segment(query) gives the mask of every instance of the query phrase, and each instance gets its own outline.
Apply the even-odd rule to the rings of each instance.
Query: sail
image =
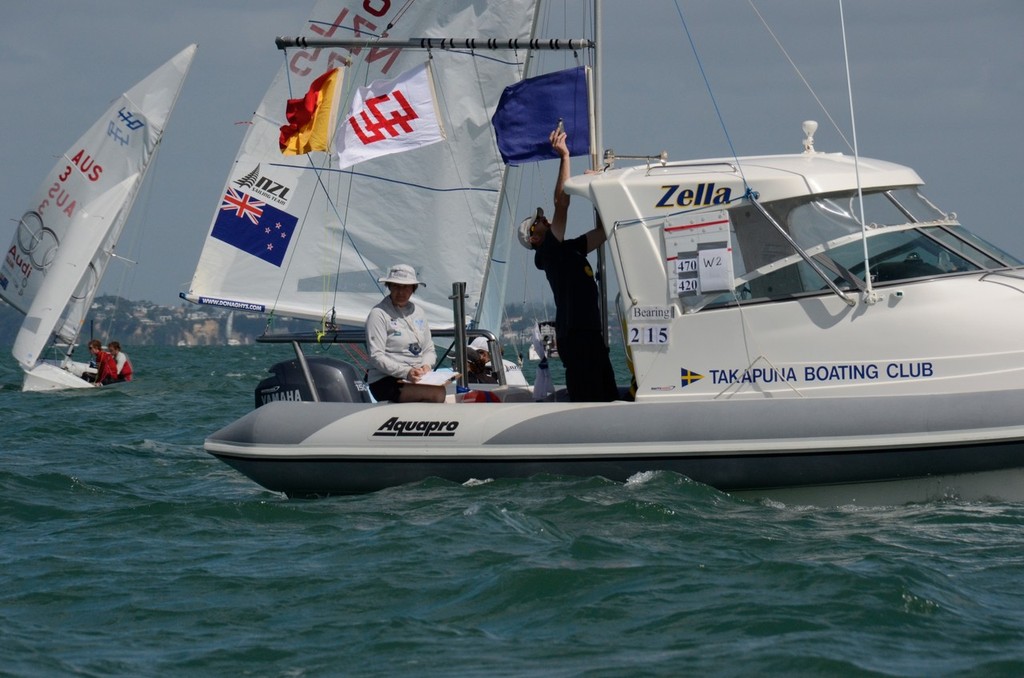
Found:
[[[67,150],[37,191],[20,221],[0,270],[0,296],[26,316],[13,348],[13,355],[26,370],[36,364],[53,333],[63,342],[73,345],[125,224],[136,194],[160,142],[169,115],[175,103],[197,48],[192,44],[115,100],[93,126]]]
[[[360,325],[386,292],[376,280],[394,263],[410,263],[427,285],[417,290],[417,301],[435,328],[453,325],[450,296],[453,282],[467,283],[467,315],[476,316],[488,275],[508,261],[495,256],[494,238],[505,171],[489,121],[503,89],[524,76],[527,51],[474,52],[468,49],[406,49],[379,47],[296,47],[285,52],[285,62],[255,113],[227,179],[190,287],[182,296],[190,301],[309,319]],[[288,101],[304,95],[316,78],[351,59],[343,78],[338,127],[344,128],[355,92],[377,81],[394,79],[428,61],[446,140],[401,153],[369,159],[339,170],[336,156],[317,151],[297,156],[283,156],[278,147]],[[387,31],[387,38],[530,38],[536,23],[536,0],[514,0],[486,3],[464,0],[441,3],[379,3],[380,13],[357,1],[323,0],[317,4],[303,34],[309,38],[375,38]]]

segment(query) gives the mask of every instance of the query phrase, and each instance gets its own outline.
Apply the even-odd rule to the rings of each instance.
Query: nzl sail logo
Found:
[[[253,170],[233,182],[237,186],[248,189],[253,194],[265,200],[284,206],[288,203],[291,187],[290,187],[262,174],[258,163]]]
[[[415,420],[402,420],[397,417],[391,417],[373,433],[373,437],[433,437],[437,436],[448,437],[453,437],[459,425],[459,421]]]
[[[407,133],[414,132],[410,122],[418,119],[419,115],[408,102],[402,91],[397,89],[390,93],[370,98],[365,101],[365,110],[349,117],[348,121],[359,140],[365,145],[399,136],[402,132]]]
[[[297,225],[297,218],[265,201],[257,200],[252,196],[228,186],[225,193],[211,232],[211,237],[222,241],[277,267],[281,266],[286,252]]]

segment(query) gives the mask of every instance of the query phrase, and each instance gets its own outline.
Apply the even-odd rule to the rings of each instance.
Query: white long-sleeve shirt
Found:
[[[368,383],[372,383],[386,376],[405,378],[411,368],[426,365],[432,368],[437,359],[429,326],[422,311],[410,300],[402,309],[396,308],[389,297],[386,297],[369,312],[365,325],[369,358]]]

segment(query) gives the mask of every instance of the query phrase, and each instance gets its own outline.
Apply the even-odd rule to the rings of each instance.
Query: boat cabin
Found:
[[[1022,262],[968,232],[952,213],[944,212],[921,193],[922,179],[910,168],[883,161],[819,152],[809,144],[802,154],[650,164],[572,177],[565,190],[592,201],[600,214],[619,287],[618,309],[637,384],[636,399],[792,396],[901,392],[922,387],[958,390],[979,379],[984,359],[976,355],[976,331],[990,332],[990,352],[1021,353],[1004,314],[992,311],[1003,295],[1024,291],[1020,273],[1001,276]]]

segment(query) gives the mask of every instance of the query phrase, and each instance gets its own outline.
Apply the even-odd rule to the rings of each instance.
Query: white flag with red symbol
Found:
[[[368,86],[359,88],[353,97],[351,109],[343,121],[338,140],[338,168],[345,168],[369,159],[410,150],[444,140],[445,136],[435,102],[432,78],[428,63],[424,63],[389,81],[374,81]]]

